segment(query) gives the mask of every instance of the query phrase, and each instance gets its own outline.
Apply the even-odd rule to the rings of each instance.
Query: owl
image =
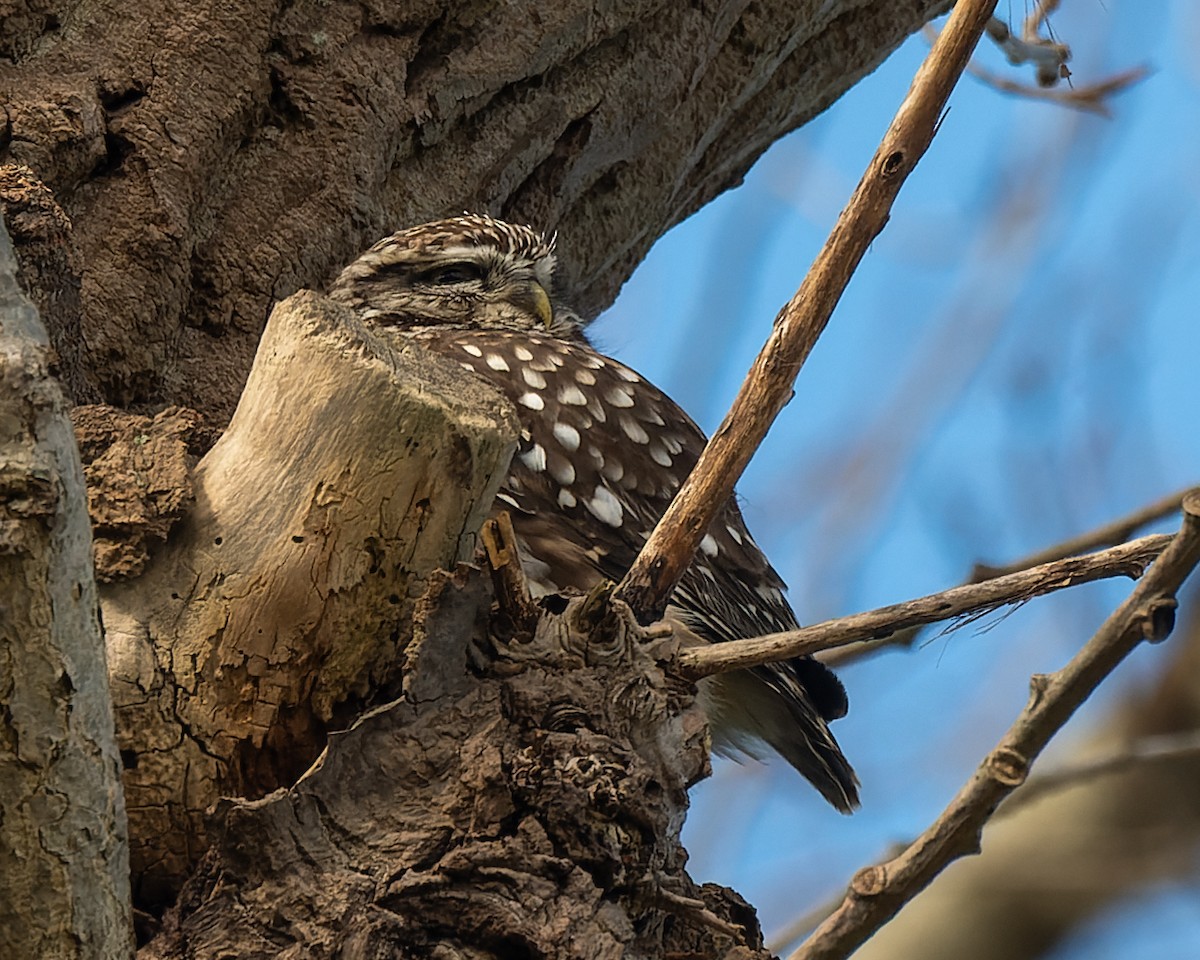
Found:
[[[620,581],[706,445],[702,431],[671,399],[629,367],[597,351],[584,337],[582,320],[556,297],[554,241],[527,227],[476,215],[466,215],[409,228],[383,239],[344,269],[331,287],[329,296],[351,307],[368,324],[393,329],[497,387],[515,407],[521,424],[520,443],[493,509],[510,513],[533,594],[589,589],[603,579]],[[804,657],[702,680],[699,693],[718,752],[758,756],[764,743],[784,757],[838,810],[849,813],[858,804],[856,776],[829,730],[828,722],[846,715],[848,704],[842,683],[819,661]],[[665,617],[688,642],[718,642],[793,629],[799,624],[784,595],[784,585],[747,529],[733,497],[715,519],[673,595]]]

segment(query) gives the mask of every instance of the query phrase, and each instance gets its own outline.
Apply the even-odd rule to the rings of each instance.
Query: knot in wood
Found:
[[[1175,612],[1177,608],[1177,601],[1172,597],[1162,597],[1152,603],[1142,623],[1142,631],[1144,639],[1151,643],[1159,643],[1166,639],[1173,630],[1175,622]]]
[[[999,748],[990,755],[987,761],[987,768],[991,777],[1004,786],[1014,788],[1022,784],[1027,777],[1029,765],[1027,759],[1015,751],[1008,748]]]
[[[850,884],[851,891],[857,896],[863,898],[875,897],[884,892],[888,884],[889,878],[887,867],[883,865],[874,865],[859,870],[853,877]]]
[[[620,806],[621,794],[618,784],[627,776],[626,771],[617,764],[606,762],[593,755],[572,757],[565,765],[563,776],[583,788],[592,807],[603,813],[610,815],[614,814]]]
[[[584,597],[572,598],[561,616],[544,615],[538,625],[537,640],[548,643],[575,661],[591,666],[607,666],[632,662],[636,654],[637,642],[640,638],[640,629],[627,605],[611,597],[612,583],[607,583],[604,590],[595,589]]]
[[[907,165],[906,154],[904,150],[893,150],[884,157],[881,163],[880,169],[883,177],[890,178],[902,173]]]

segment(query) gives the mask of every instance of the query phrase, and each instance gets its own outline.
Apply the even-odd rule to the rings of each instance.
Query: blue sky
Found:
[[[1093,526],[1200,479],[1198,411],[1200,191],[1200,8],[1185,1],[1145,5],[1068,0],[1053,27],[1074,48],[1073,74],[1080,85],[1144,63],[1152,76],[1114,101],[1111,120],[1005,96],[969,78],[960,84],[933,148],[903,189],[889,225],[873,245],[797,384],[797,391],[739,487],[748,523],[790,586],[793,604],[808,623],[956,585],[979,559],[1002,562]],[[864,782],[862,813],[838,817],[784,764],[719,763],[714,778],[696,789],[686,837],[694,877],[729,883],[755,903],[769,932],[842,886],[855,869],[928,824],[1024,704],[1029,674],[1059,667],[1129,590],[1121,583],[1087,587],[1028,605],[1005,619],[933,639],[918,653],[885,655],[843,671],[853,709],[834,729]],[[602,349],[633,365],[675,397],[709,430],[720,420],[779,308],[795,289],[870,157],[928,47],[918,36],[817,120],[774,146],[736,188],[664,236],[592,332]],[[1195,892],[1168,887],[1112,912],[1061,949],[1061,957],[1128,957],[1129,938],[1151,923],[1161,944],[1200,944],[1200,909],[1185,907]],[[1142,650],[1066,731],[1064,743],[1081,736],[1123,685],[1153,674],[1164,652]],[[1026,81],[991,49],[980,49],[987,66]]]

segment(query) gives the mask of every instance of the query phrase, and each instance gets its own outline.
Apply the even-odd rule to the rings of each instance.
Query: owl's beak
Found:
[[[553,321],[553,310],[549,296],[544,287],[536,281],[531,280],[525,283],[510,288],[505,298],[515,306],[536,316],[544,328],[550,329]]]

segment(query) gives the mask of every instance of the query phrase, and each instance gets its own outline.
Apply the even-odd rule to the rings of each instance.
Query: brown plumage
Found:
[[[329,293],[370,322],[398,330],[498,387],[514,403],[523,427],[519,448],[495,505],[511,514],[528,575],[535,592],[590,588],[600,579],[620,580],[698,457],[705,441],[702,432],[673,401],[626,366],[595,351],[583,336],[579,318],[551,296],[554,267],[553,243],[528,228],[478,216],[464,216],[411,228],[380,241],[342,272]],[[828,728],[828,721],[844,716],[848,705],[842,685],[828,669],[808,657],[705,680],[701,691],[718,749],[756,754],[756,745],[766,742],[814,784],[832,805],[847,813],[857,805],[857,779]],[[795,628],[797,621],[783,594],[784,585],[747,530],[732,498],[710,529],[672,599],[667,616],[705,642],[716,642]]]

